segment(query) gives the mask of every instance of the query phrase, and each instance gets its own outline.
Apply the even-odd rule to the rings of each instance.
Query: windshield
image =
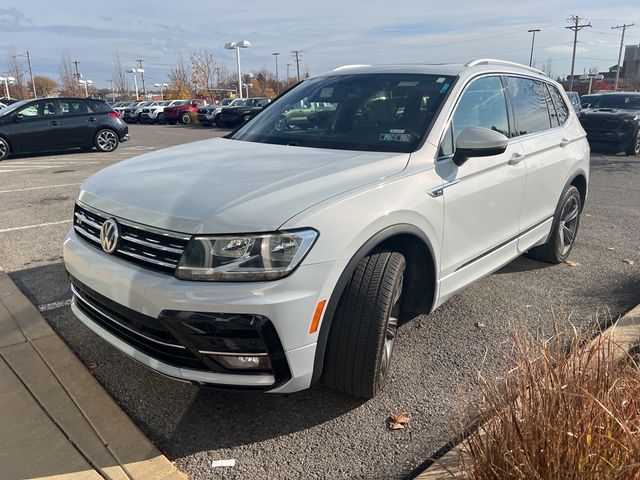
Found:
[[[627,109],[631,109],[636,110],[640,109],[640,95],[623,95],[614,94],[610,95],[603,95],[593,100],[589,108],[604,108]]]
[[[31,100],[22,100],[24,101],[19,101],[5,107],[0,110],[0,116],[9,114],[10,113],[16,110],[29,102]]]
[[[337,75],[307,80],[273,103],[231,137],[237,140],[286,145],[353,150],[401,152],[407,153],[416,151],[455,78],[450,76],[419,74],[395,74],[367,74]]]
[[[228,98],[224,99],[220,102],[221,107],[222,106],[229,105],[233,100]]]

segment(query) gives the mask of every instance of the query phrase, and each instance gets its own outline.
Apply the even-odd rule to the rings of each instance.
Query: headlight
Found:
[[[624,123],[636,123],[640,118],[640,116],[636,116],[632,118],[631,117],[625,118],[623,120]]]
[[[297,267],[313,245],[318,235],[314,229],[301,230],[254,235],[196,236],[191,239],[184,252],[175,274],[177,278],[184,280],[205,281],[260,281],[273,280],[285,277]]]

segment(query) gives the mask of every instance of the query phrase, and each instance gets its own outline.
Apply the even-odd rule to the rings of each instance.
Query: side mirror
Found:
[[[24,117],[24,115],[20,113],[17,113],[13,115],[13,118],[14,122],[18,122],[22,120]]]
[[[468,127],[461,132],[456,141],[456,150],[453,159],[454,163],[459,166],[463,165],[470,157],[481,157],[498,155],[505,152],[509,139],[501,133],[490,129],[475,127]]]

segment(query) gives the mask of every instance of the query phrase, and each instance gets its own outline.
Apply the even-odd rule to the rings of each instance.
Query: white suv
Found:
[[[562,87],[538,70],[497,60],[477,60],[464,65],[352,66],[301,82],[228,138],[207,140],[143,155],[106,168],[84,182],[76,205],[74,226],[64,242],[64,257],[74,293],[73,312],[90,329],[128,355],[164,375],[198,384],[287,392],[302,390],[319,380],[337,390],[361,397],[376,396],[387,379],[399,317],[431,312],[458,291],[524,253],[552,264],[564,261],[572,249],[587,192],[589,149],[585,134]],[[276,127],[289,110],[315,102],[332,105],[312,120],[284,129]]]

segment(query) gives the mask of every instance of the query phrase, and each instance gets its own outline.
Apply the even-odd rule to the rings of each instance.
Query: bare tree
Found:
[[[168,76],[169,80],[169,86],[166,92],[166,97],[177,99],[188,99],[191,95],[191,81],[192,75],[190,66],[184,62],[184,58],[180,56],[177,62],[174,66],[170,67]]]
[[[20,100],[31,97],[25,83],[24,66],[17,56],[17,51],[15,47],[12,46],[8,48],[7,53],[8,75],[15,78],[15,83],[11,89],[14,97],[16,97]]]
[[[59,81],[60,93],[64,96],[76,97],[84,94],[79,84],[79,79],[75,77],[75,73],[72,67],[72,63],[68,51],[61,54],[59,66],[59,74],[60,76]]]
[[[192,52],[191,57],[192,81],[197,89],[205,93],[208,98],[213,98],[215,94],[216,63],[213,54],[210,50],[204,49],[197,52]]]
[[[120,59],[119,54],[115,54],[113,58],[114,67],[113,70],[113,89],[116,94],[121,98],[126,98],[129,96],[130,88],[129,90],[128,78],[125,70],[122,64]]]
[[[553,74],[552,69],[553,60],[550,58],[546,60],[546,61],[542,63],[541,69],[549,78],[553,78]]]

